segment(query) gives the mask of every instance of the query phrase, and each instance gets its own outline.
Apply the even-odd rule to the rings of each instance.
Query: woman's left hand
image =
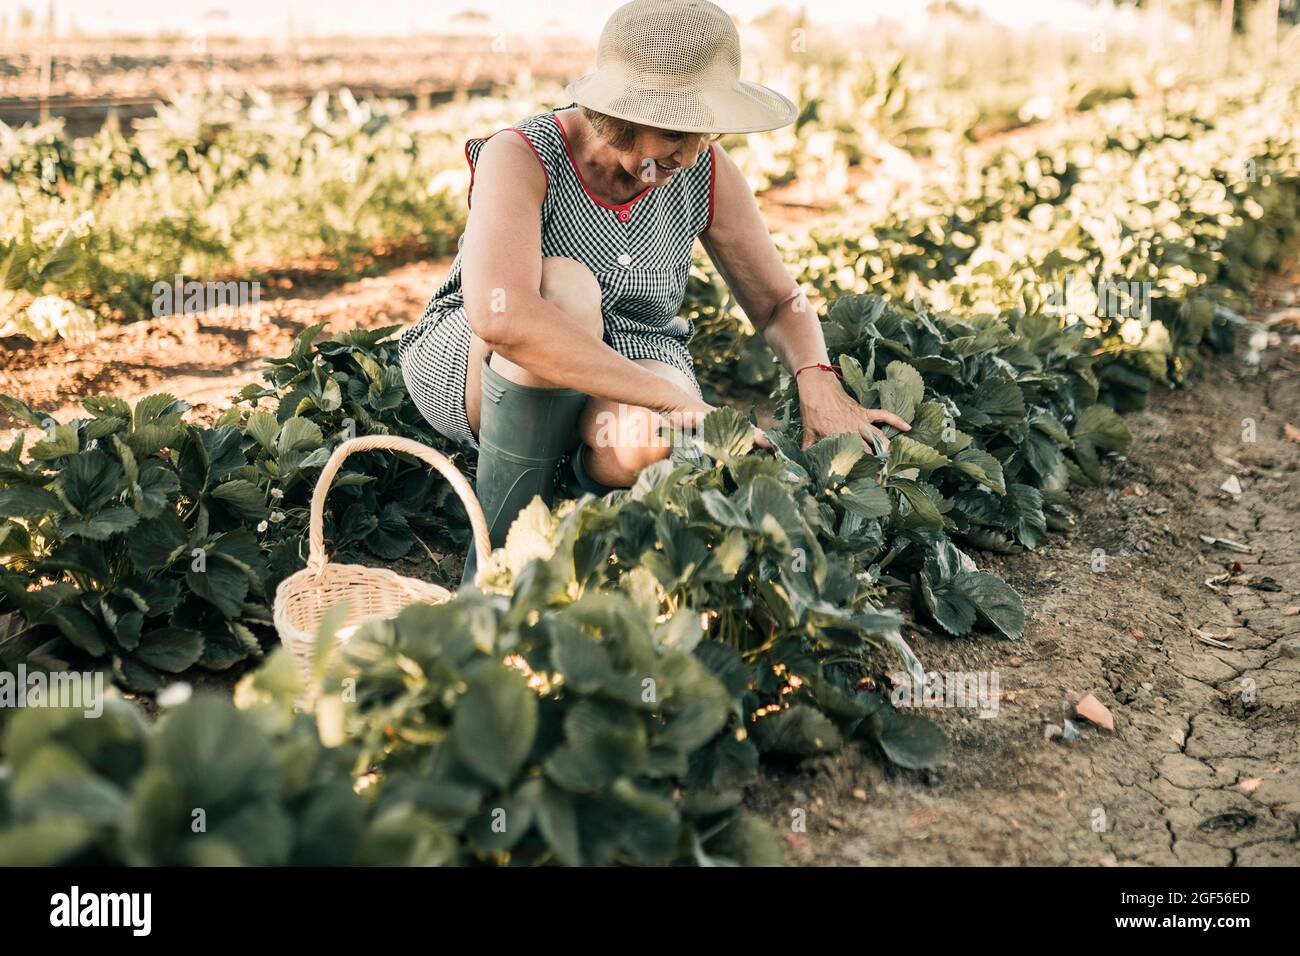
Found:
[[[883,452],[889,449],[888,439],[876,425],[881,424],[895,427],[902,431],[909,431],[910,427],[903,419],[885,410],[864,408],[847,393],[834,373],[819,369],[810,369],[799,376],[799,391],[805,448],[829,436],[847,432],[859,435],[867,442],[869,449],[877,442]]]

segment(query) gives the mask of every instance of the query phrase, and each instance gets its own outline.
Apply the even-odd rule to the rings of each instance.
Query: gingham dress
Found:
[[[699,391],[687,346],[694,324],[679,316],[690,268],[694,241],[712,222],[715,159],[711,146],[690,169],[680,170],[668,184],[648,188],[625,204],[612,205],[591,195],[574,161],[563,129],[553,110],[532,116],[510,129],[530,144],[546,175],[547,185],[540,218],[542,256],[565,256],[587,265],[601,288],[605,341],[624,357],[657,359],[681,370]],[[461,254],[459,250],[449,275],[428,304],[420,320],[400,336],[399,353],[406,386],[420,412],[443,436],[477,447],[466,413],[464,390],[471,336],[461,288]],[[466,157],[471,169],[471,199],[474,167],[488,136],[466,142]]]

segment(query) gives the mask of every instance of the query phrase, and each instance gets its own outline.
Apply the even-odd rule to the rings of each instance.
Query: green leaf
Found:
[[[242,436],[238,429],[233,426],[227,425],[198,432],[208,462],[205,487],[215,483],[246,464],[246,459],[240,447]]]
[[[1126,452],[1131,444],[1131,434],[1114,410],[1105,405],[1094,404],[1081,413],[1072,433],[1076,457],[1084,474],[1095,483],[1099,483],[1101,479],[1098,451],[1102,450],[1118,454]]]
[[[522,767],[531,751],[537,729],[538,713],[536,696],[519,671],[496,665],[485,667],[476,673],[454,711],[452,722],[452,741],[461,760],[482,777],[500,788],[505,788]]]
[[[853,393],[856,400],[865,407],[875,407],[878,401],[876,389],[863,370],[857,359],[850,355],[844,354],[839,357],[839,364],[844,383],[848,386]]]
[[[116,534],[125,532],[134,527],[139,520],[139,514],[130,507],[118,506],[105,509],[88,519],[67,521],[60,523],[60,531],[67,537],[79,536],[97,541],[104,541]]]
[[[143,459],[152,456],[162,449],[175,447],[186,433],[178,417],[159,423],[136,424],[127,439],[128,446],[138,458]]]
[[[644,727],[638,722],[628,723],[612,719],[607,710],[594,701],[583,700],[570,709],[565,721],[566,741],[546,759],[544,766],[548,778],[572,792],[597,792],[622,777],[634,777],[643,771],[647,757],[647,748]]]
[[[944,527],[945,521],[935,501],[916,482],[905,479],[891,479],[888,487],[901,493],[912,509],[912,514],[917,522],[924,526],[939,529]]]
[[[295,416],[284,421],[279,433],[277,445],[277,456],[282,458],[291,452],[307,449],[314,449],[322,444],[323,436],[320,427],[307,418]]]
[[[876,722],[880,728],[874,738],[885,754],[894,764],[909,769],[922,769],[942,766],[949,758],[951,751],[950,742],[944,731],[932,721],[918,714],[899,713],[891,707],[884,707],[878,712]]]
[[[7,518],[12,517],[31,519],[38,519],[48,514],[61,511],[63,506],[57,496],[41,487],[34,485],[16,485],[0,490],[0,514]]]
[[[964,571],[955,576],[952,582],[952,587],[972,603],[982,617],[991,623],[1008,638],[1017,639],[1023,636],[1026,620],[1026,615],[1022,600],[1015,590],[995,575],[985,572]]]
[[[61,606],[50,609],[47,616],[70,642],[93,657],[98,658],[106,654],[108,649],[99,622],[82,608],[73,606]]]
[[[384,506],[379,515],[377,525],[365,538],[365,544],[378,556],[387,560],[395,560],[406,555],[415,543],[415,537],[409,526],[404,505],[396,502],[390,502]]]
[[[952,457],[952,466],[971,477],[980,484],[999,495],[1005,494],[1006,490],[1002,464],[988,452],[967,446]]]
[[[754,427],[738,410],[725,407],[716,409],[705,416],[695,443],[710,456],[722,462],[728,462],[745,455],[753,448]]]
[[[861,437],[851,433],[841,433],[822,439],[803,451],[804,455],[818,482],[823,485],[830,485],[836,483],[836,479],[847,477],[856,465],[866,454],[866,447]]]
[[[48,437],[31,446],[30,458],[36,462],[50,462],[65,455],[75,455],[80,446],[75,425],[58,425],[48,432]]]
[[[219,484],[211,493],[212,497],[228,505],[240,519],[250,522],[258,522],[266,518],[268,511],[262,490],[254,483],[245,479],[236,479]]]
[[[245,426],[245,433],[253,438],[268,452],[276,452],[276,440],[280,430],[280,424],[272,413],[262,410],[258,410],[251,413]]]
[[[95,826],[112,825],[125,803],[123,793],[109,781],[91,772],[84,762],[69,750],[56,745],[49,745],[35,752],[14,776],[10,795],[14,809],[20,816],[52,818],[67,817]]]
[[[189,806],[206,808],[210,821],[223,809],[255,805],[276,792],[280,782],[270,744],[254,716],[237,709],[228,698],[209,693],[199,693],[186,702],[166,712],[157,725],[152,742],[157,764],[168,771],[181,787]]]
[[[71,859],[96,838],[99,829],[85,821],[65,817],[56,819],[44,819],[28,823],[17,823],[0,830],[0,866],[44,867],[57,865]]]
[[[239,617],[250,586],[250,579],[241,568],[233,564],[218,560],[210,554],[201,566],[202,570],[196,569],[193,561],[186,573],[186,583],[193,593],[218,608],[227,619],[234,619]]]
[[[70,460],[61,471],[57,483],[57,487],[69,506],[82,515],[93,514],[121,490],[124,474],[121,465],[99,449],[93,449]]]
[[[138,480],[131,490],[135,508],[145,519],[161,515],[171,502],[172,498],[180,489],[180,482],[175,472],[165,465],[155,460],[149,460],[139,474]]]
[[[144,634],[134,652],[139,659],[150,666],[169,673],[179,673],[196,663],[202,654],[204,643],[203,635],[198,631],[176,627],[167,627],[154,630]]]
[[[239,528],[221,535],[208,546],[207,552],[209,557],[230,563],[244,573],[250,585],[259,591],[267,573],[266,562],[256,537],[247,528]]]
[[[908,469],[915,468],[924,473],[949,464],[949,458],[932,448],[913,440],[905,435],[899,434],[890,441],[890,472],[895,473]]]
[[[961,404],[963,422],[976,426],[983,426],[995,423],[1012,423],[1022,420],[1026,413],[1024,397],[1020,387],[1008,373],[999,369],[983,377],[968,394]]]
[[[1037,547],[1046,536],[1047,531],[1046,520],[1043,513],[1043,499],[1041,494],[1036,488],[1023,484],[1013,483],[1008,488],[1003,503],[1008,525],[1021,543],[1031,550]]]
[[[573,797],[548,781],[537,798],[536,815],[538,829],[557,859],[564,865],[577,866],[582,864],[577,813]]]
[[[167,393],[155,393],[139,400],[136,405],[134,415],[134,425],[137,429],[149,424],[161,423],[165,418],[181,414],[189,408],[186,403]]]
[[[886,488],[877,484],[873,479],[863,478],[848,483],[840,491],[838,501],[846,510],[863,518],[871,519],[888,517],[892,511],[892,499]]]
[[[0,405],[12,416],[30,425],[44,429],[51,420],[49,416],[38,411],[20,399],[0,393]],[[0,289],[4,286],[4,282],[0,280]]]
[[[808,705],[796,704],[784,710],[766,715],[753,722],[753,734],[760,749],[766,752],[802,757],[837,750],[842,746],[842,739],[838,730],[826,715]]]
[[[184,553],[188,540],[187,529],[175,513],[164,513],[156,518],[148,519],[140,523],[128,539],[128,548],[133,565],[138,572],[147,573],[167,567]]]
[[[920,373],[910,365],[901,361],[892,361],[886,368],[886,378],[879,386],[880,407],[897,415],[910,424],[924,396],[924,385]]]
[[[952,635],[959,636],[968,635],[974,626],[976,618],[976,608],[966,598],[946,584],[930,582],[925,575],[919,575],[919,583],[923,601],[937,623]]]
[[[717,489],[707,489],[701,493],[701,500],[710,517],[722,527],[733,528],[750,529],[751,525],[742,508]]]
[[[82,405],[96,417],[115,417],[124,419],[129,422],[132,417],[132,411],[128,403],[119,397],[107,395],[96,395],[82,398]]]
[[[550,623],[551,639],[551,663],[554,669],[563,675],[565,686],[570,687],[581,693],[591,693],[600,689],[611,680],[613,673],[608,653],[599,643],[571,621],[556,620]]]

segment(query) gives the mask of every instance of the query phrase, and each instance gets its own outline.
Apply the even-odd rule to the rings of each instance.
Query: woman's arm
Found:
[[[736,165],[721,147],[714,146],[715,178],[713,223],[700,237],[708,254],[750,320],[791,374],[808,365],[830,364],[819,319],[781,261],[752,191]],[[851,432],[878,439],[887,447],[887,438],[873,425],[880,422],[909,431],[908,423],[886,411],[864,409],[846,393],[834,373],[812,368],[797,376],[806,446],[834,433]]]
[[[669,413],[707,411],[710,407],[668,380],[626,358],[599,339],[585,332],[580,323],[543,298],[540,292],[542,268],[540,212],[546,189],[545,174],[530,147],[516,134],[494,135],[484,146],[475,169],[472,201],[462,249],[462,285],[468,321],[474,333],[505,358],[559,387],[576,388],[592,396]]]

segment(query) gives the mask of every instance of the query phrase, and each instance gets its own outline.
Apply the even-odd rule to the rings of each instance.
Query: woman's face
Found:
[[[697,162],[700,155],[715,137],[706,133],[685,133],[637,125],[634,146],[621,157],[622,166],[629,174],[648,185],[661,186],[671,182],[680,170],[690,168]]]

